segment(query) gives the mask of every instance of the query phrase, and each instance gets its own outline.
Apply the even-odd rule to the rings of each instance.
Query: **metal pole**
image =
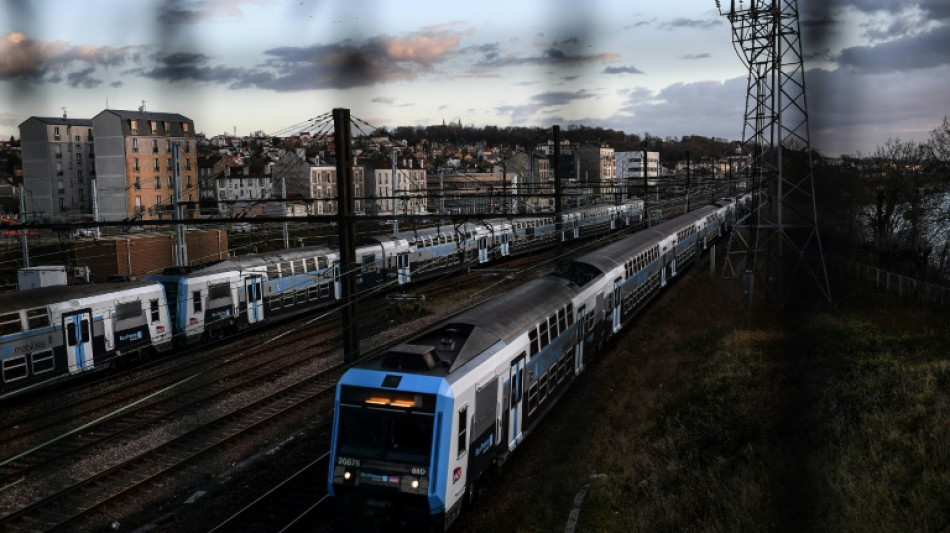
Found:
[[[173,199],[174,216],[176,220],[176,265],[182,267],[187,266],[188,262],[187,257],[186,240],[184,228],[181,207],[179,200],[181,193],[181,159],[180,142],[176,141],[172,143],[172,162],[173,172],[172,176],[173,186]]]
[[[561,240],[562,224],[561,220],[562,208],[562,196],[560,174],[560,166],[559,162],[560,158],[560,129],[558,125],[554,125],[552,133],[554,146],[553,145],[554,170],[555,216],[555,262],[559,261],[562,253]]]
[[[29,268],[30,266],[29,248],[26,224],[26,213],[25,190],[23,183],[20,183],[20,215],[21,225],[20,229],[21,233],[23,264],[24,268]]]
[[[685,202],[685,213],[689,213],[690,209],[689,201],[690,183],[691,174],[690,153],[689,151],[686,151],[687,172],[686,173],[686,186],[685,195],[686,193]]]
[[[333,110],[334,132],[334,142],[336,150],[336,159],[338,202],[338,225],[340,245],[340,259],[339,263],[342,292],[341,297],[344,304],[341,309],[342,319],[344,354],[344,364],[356,361],[360,353],[359,344],[355,273],[356,257],[356,246],[354,208],[354,185],[351,149],[350,113],[348,109],[337,108]]]
[[[287,217],[286,190],[286,176],[281,176],[281,200],[282,216]],[[289,240],[289,231],[288,222],[284,221],[282,225],[284,248],[286,250],[290,249]]]
[[[93,173],[90,179],[91,194],[92,200],[93,218],[95,222],[99,222],[99,207],[98,202],[97,179],[95,173]],[[94,229],[94,239],[100,239],[100,228],[97,224]]]
[[[390,199],[391,211],[393,218],[393,232],[394,234],[398,233],[398,221],[396,215],[396,181],[397,171],[396,148],[393,146],[392,153],[392,166]]]

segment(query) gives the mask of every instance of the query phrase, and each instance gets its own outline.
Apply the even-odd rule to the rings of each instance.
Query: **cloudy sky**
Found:
[[[62,116],[89,119],[104,109],[136,109],[145,102],[146,110],[183,113],[205,134],[275,132],[343,106],[371,126],[427,125],[461,121],[464,125],[599,126],[662,136],[703,135],[741,139],[747,73],[732,47],[729,21],[719,15],[714,0],[505,0],[456,1],[444,0],[142,0],[132,1],[5,0],[0,6],[0,138],[19,135],[17,126],[30,116]],[[827,154],[870,152],[889,138],[924,140],[950,110],[950,0],[807,0],[800,3],[812,145]]]

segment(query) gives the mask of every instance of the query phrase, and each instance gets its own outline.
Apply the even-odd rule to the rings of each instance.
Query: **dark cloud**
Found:
[[[923,69],[950,64],[950,26],[943,26],[919,35],[906,37],[878,44],[846,48],[836,59],[840,66],[866,72],[906,71],[916,69]]]
[[[81,64],[86,69],[98,67],[115,67],[141,59],[145,47],[124,47],[120,48],[71,45],[64,41],[36,41],[19,32],[12,32],[0,39],[0,80],[19,80],[37,83],[60,83],[64,78],[64,74],[68,74],[75,64]],[[74,79],[89,80],[90,71],[81,70]]]
[[[712,56],[708,53],[700,53],[698,54],[689,54],[681,56],[680,59],[689,60],[709,59]]]
[[[595,95],[585,90],[573,91],[575,92],[559,91],[554,91],[538,94],[531,97],[532,101],[536,102],[538,106],[545,107],[560,106],[568,104],[576,100],[581,100],[594,97]]]
[[[660,29],[668,30],[681,29],[706,29],[724,24],[722,18],[718,16],[714,18],[704,19],[691,19],[680,17],[660,24]]]
[[[97,87],[102,83],[102,80],[92,77],[93,72],[95,71],[95,67],[90,67],[81,71],[70,73],[67,76],[67,84],[71,87],[76,88],[80,87],[90,89]]]
[[[170,26],[189,24],[220,17],[239,17],[243,14],[239,5],[250,3],[264,3],[260,0],[233,0],[223,1],[195,0],[169,0],[159,4],[158,21],[163,24]]]
[[[603,73],[608,74],[645,74],[641,70],[631,65],[626,66],[616,66],[618,67],[610,66],[606,67],[603,71]]]
[[[531,103],[520,105],[505,105],[494,108],[497,114],[504,116],[508,116],[513,123],[537,122],[537,113],[542,113],[550,109],[570,104],[576,101],[592,98],[597,96],[585,90],[573,91],[553,91],[537,94],[531,97]]]
[[[371,101],[375,103],[391,104],[395,103],[395,98],[380,97],[376,97],[371,100]]]
[[[476,62],[475,67],[480,68],[499,68],[528,65],[578,65],[602,62],[608,62],[617,59],[619,55],[611,52],[598,54],[571,54],[555,48],[550,48],[543,51],[542,55],[532,56],[513,56],[497,57],[491,60]]]

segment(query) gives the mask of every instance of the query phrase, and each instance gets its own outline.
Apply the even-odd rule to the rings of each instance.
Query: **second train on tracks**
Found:
[[[304,312],[329,307],[341,299],[339,252],[335,247],[317,246],[236,257],[206,267],[172,268],[138,283],[111,283],[50,287],[0,294],[0,398],[134,357],[143,352],[162,352]],[[419,229],[364,239],[357,249],[357,289],[362,292],[384,285],[401,285],[451,270],[484,264],[502,257],[551,246],[555,237],[554,215],[509,220],[503,219]],[[629,226],[642,221],[642,201],[632,200],[619,205],[597,206],[572,210],[562,215],[562,240],[580,239]]]
[[[343,509],[358,517],[371,516],[386,522],[423,522],[440,531],[451,525],[486,474],[504,462],[525,439],[560,396],[604,345],[678,274],[735,225],[737,213],[749,198],[724,200],[651,227],[573,260],[555,271],[442,322],[409,341],[388,348],[382,354],[347,370],[337,386],[328,485]]]

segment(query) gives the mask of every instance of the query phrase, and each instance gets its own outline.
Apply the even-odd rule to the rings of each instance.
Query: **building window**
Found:
[[[139,150],[139,146],[138,139],[133,137],[132,142],[132,151],[134,152],[138,152]]]
[[[60,140],[61,136],[60,129],[57,125],[55,128],[54,126],[54,140]]]
[[[155,207],[155,211],[158,212],[162,207],[162,196],[160,195],[156,195]]]
[[[77,172],[77,176],[80,181],[80,183],[83,179],[83,170],[78,170]]]
[[[159,151],[159,147],[158,140],[153,138],[152,143],[152,149],[153,153],[158,153]]]
[[[78,162],[82,162],[82,155],[81,153],[77,153],[76,156],[76,161]]]
[[[187,122],[183,122],[182,125],[182,131],[186,133],[189,132],[189,125]]]
[[[65,199],[63,198],[59,198],[59,208],[61,212],[65,212],[66,210],[65,203]]]
[[[138,158],[134,158],[133,163],[133,169],[136,173],[137,172],[140,170],[139,160]]]
[[[57,162],[56,165],[56,175],[58,176],[62,176],[63,174],[63,169],[62,162]]]
[[[155,179],[155,189],[160,189],[161,187],[161,180],[160,176],[156,176]]]
[[[186,159],[186,170],[190,171],[191,169],[191,161],[190,159]]]
[[[134,201],[135,207],[135,214],[140,214],[142,211],[142,201],[141,196],[136,196]]]
[[[173,170],[172,159],[173,158],[167,158],[167,169],[168,171],[172,171]]]
[[[150,121],[150,130],[152,135],[156,135],[157,134],[158,126],[156,121]]]
[[[130,130],[133,135],[137,135],[138,131],[137,130],[137,122],[133,119],[129,119],[129,124]]]
[[[170,123],[166,121],[164,123],[163,121],[164,132],[166,136],[170,134]]]
[[[62,156],[62,149],[61,145],[56,144],[58,145],[54,145],[54,152],[55,158],[61,158]]]

